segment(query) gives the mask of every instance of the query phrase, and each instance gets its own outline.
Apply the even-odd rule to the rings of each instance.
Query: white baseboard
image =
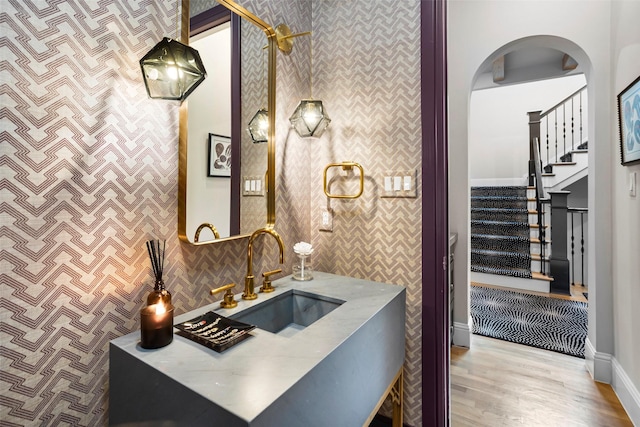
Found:
[[[471,179],[470,183],[472,187],[495,186],[523,186],[527,185],[527,178],[490,178],[488,179]]]
[[[591,343],[588,337],[585,340],[585,363],[586,367],[592,378],[595,378],[594,369],[595,349]]]
[[[613,358],[611,354],[596,351],[588,337],[585,341],[585,360],[586,366],[595,381],[602,382],[602,383],[611,384],[612,380],[612,362]]]
[[[613,358],[612,363],[613,371],[612,386],[629,417],[634,425],[640,426],[640,393],[617,360]]]
[[[550,292],[550,282],[545,280],[527,279],[509,276],[498,275],[476,272],[470,272],[470,281],[491,285],[524,290],[548,293]]]
[[[471,329],[469,324],[457,322],[453,322],[453,345],[469,348],[470,347],[471,333]]]

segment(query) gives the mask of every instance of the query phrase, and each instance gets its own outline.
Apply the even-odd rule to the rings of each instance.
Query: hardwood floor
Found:
[[[583,359],[535,348],[476,335],[471,335],[471,349],[453,346],[451,350],[451,425],[455,427],[512,426],[560,426],[564,427],[585,426],[604,426],[608,427],[633,426],[612,389],[609,385],[594,382],[585,367]]]

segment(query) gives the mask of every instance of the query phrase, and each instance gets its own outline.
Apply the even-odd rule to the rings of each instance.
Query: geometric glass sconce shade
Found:
[[[267,111],[265,108],[259,110],[250,121],[247,129],[251,136],[253,143],[264,143],[268,142],[269,119]]]
[[[293,127],[300,137],[320,137],[331,121],[325,108],[324,108],[321,100],[306,99],[308,100],[301,100],[297,108],[289,119]]]
[[[196,50],[175,40],[165,37],[142,58],[140,62],[146,89],[150,98],[158,99],[177,100],[183,101],[206,77],[206,71],[199,54]]]

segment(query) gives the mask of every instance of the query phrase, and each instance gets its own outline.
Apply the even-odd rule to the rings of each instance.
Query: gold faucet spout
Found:
[[[284,244],[280,235],[272,228],[262,228],[257,230],[250,236],[247,251],[247,274],[245,280],[245,287],[244,292],[241,297],[246,300],[252,300],[257,298],[257,295],[254,290],[254,280],[255,278],[253,274],[253,242],[259,235],[264,234],[270,235],[277,241],[279,248],[279,258],[280,264],[284,264]]]
[[[206,228],[210,229],[213,234],[215,239],[219,239],[220,235],[218,231],[214,225],[209,223],[202,223],[197,229],[195,233],[194,239],[194,243],[198,243],[199,241],[200,234],[203,229]]]

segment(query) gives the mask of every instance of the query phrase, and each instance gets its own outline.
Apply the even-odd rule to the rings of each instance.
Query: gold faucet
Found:
[[[197,229],[195,233],[194,239],[194,243],[195,243],[199,242],[199,238],[201,231],[205,228],[209,228],[212,232],[214,236],[215,239],[219,239],[220,235],[215,226],[209,223],[202,223]]]
[[[261,234],[268,234],[275,238],[279,247],[279,260],[280,264],[284,264],[284,244],[279,234],[274,230],[270,228],[262,228],[255,231],[249,238],[247,254],[247,274],[245,280],[245,287],[244,292],[241,297],[246,300],[252,300],[257,298],[257,295],[254,291],[254,280],[252,260],[253,256],[253,243],[255,238]]]

